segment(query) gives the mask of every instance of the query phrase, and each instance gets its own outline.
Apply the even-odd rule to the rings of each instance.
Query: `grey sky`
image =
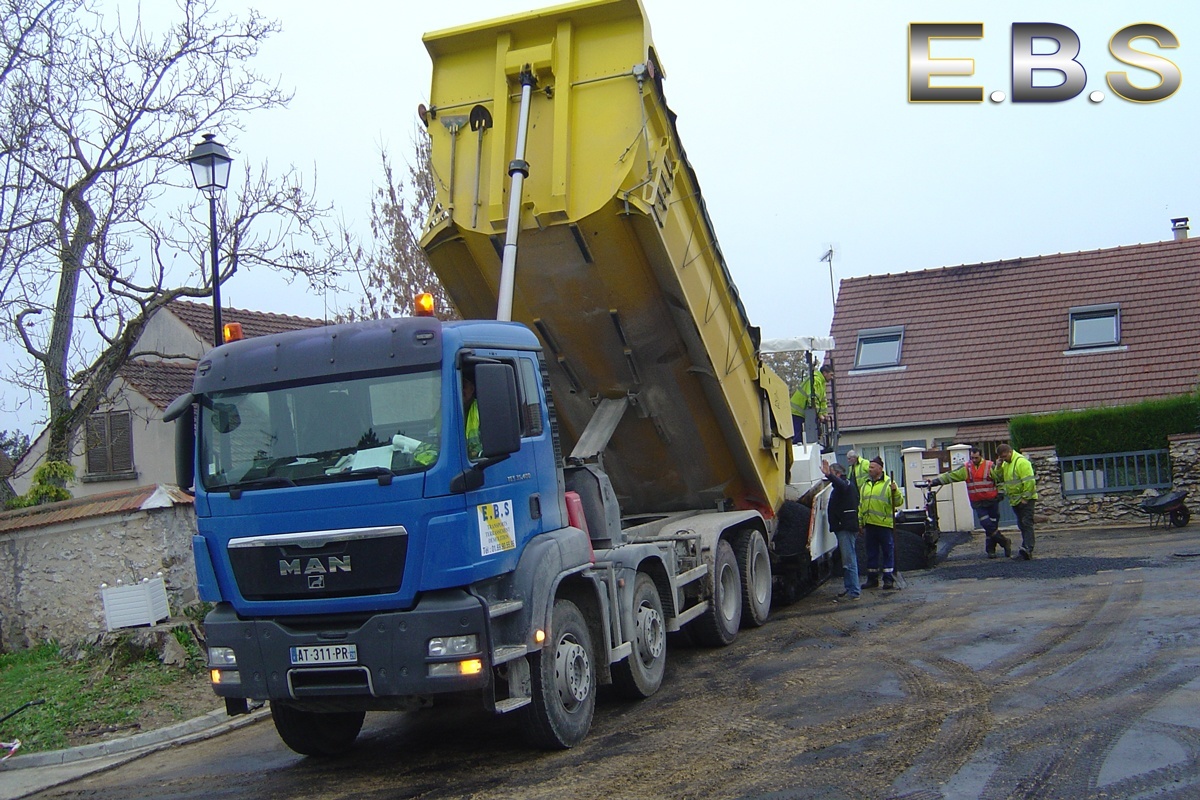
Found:
[[[832,312],[829,269],[819,258],[833,245],[835,279],[1168,239],[1170,217],[1191,216],[1200,236],[1196,132],[1200,127],[1200,4],[1193,2],[952,2],[932,0],[744,1],[642,0],[667,77],[665,88],[725,256],[750,316],[767,338],[828,334]],[[444,3],[351,0],[337,5],[300,0],[262,0],[250,4],[284,24],[257,64],[297,93],[290,110],[261,115],[230,149],[238,160],[318,169],[320,191],[348,220],[365,222],[370,193],[379,178],[378,145],[384,144],[397,162],[408,157],[417,104],[426,101],[431,73],[421,33],[541,7],[537,0],[456,0]],[[934,43],[934,57],[975,58],[975,76],[944,82],[1010,92],[1010,29],[1013,22],[1054,22],[1079,34],[1088,87],[1077,98],[1061,103],[908,104],[908,24],[914,22],[982,22],[983,40]],[[1182,46],[1164,51],[1142,40],[1139,48],[1168,58],[1182,70],[1182,87],[1171,97],[1154,105],[1127,102],[1109,91],[1104,73],[1124,69],[1138,85],[1154,85],[1155,75],[1119,64],[1108,52],[1109,39],[1127,25],[1149,22],[1171,30]],[[226,304],[320,317],[328,301],[265,274],[236,276],[221,289]],[[14,416],[0,412],[0,428],[15,426]],[[1087,99],[1097,89],[1107,96],[1100,104]]]

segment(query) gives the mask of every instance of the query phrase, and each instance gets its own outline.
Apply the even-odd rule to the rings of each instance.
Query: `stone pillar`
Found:
[[[1196,497],[1197,490],[1200,490],[1200,433],[1187,433],[1168,436],[1168,447],[1172,470],[1172,482],[1174,489],[1188,491],[1190,496]]]
[[[1029,459],[1035,474],[1038,499],[1035,505],[1035,519],[1038,524],[1065,525],[1069,520],[1065,509],[1056,446],[1026,448],[1019,451]]]

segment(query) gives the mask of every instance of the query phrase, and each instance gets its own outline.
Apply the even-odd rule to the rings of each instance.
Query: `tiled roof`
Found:
[[[191,504],[194,499],[174,486],[149,485],[22,509],[0,512],[0,534],[11,533],[20,530],[146,509],[167,507],[171,505]]]
[[[192,390],[196,366],[195,362],[169,362],[158,360],[137,359],[128,362],[121,367],[118,374],[133,388],[161,410],[165,410],[175,398]]]
[[[244,335],[249,338],[289,331],[323,326],[327,323],[322,320],[295,316],[231,308],[222,306],[222,323],[238,322],[242,325]],[[165,307],[205,341],[211,341],[213,334],[213,324],[212,305],[180,300],[174,300]]]
[[[838,423],[842,430],[926,424],[998,421],[1020,414],[1129,404],[1146,399],[1187,393],[1196,385],[1200,369],[1200,238],[842,280],[832,327]],[[1068,353],[1069,312],[1072,307],[1117,303],[1120,308],[1120,347],[1089,353]],[[903,325],[901,368],[851,372],[859,330]]]

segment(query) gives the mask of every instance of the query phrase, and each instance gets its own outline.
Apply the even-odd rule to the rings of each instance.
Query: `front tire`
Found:
[[[739,566],[742,588],[742,602],[741,625],[745,627],[760,627],[768,620],[772,601],[772,576],[769,553],[762,533],[757,530],[743,532],[737,541],[736,555]]]
[[[270,707],[272,718],[279,736],[288,747],[299,754],[309,756],[335,756],[346,752],[351,748],[361,729],[365,716],[365,711],[324,713],[308,711],[272,701]]]
[[[707,611],[690,624],[695,638],[702,645],[717,647],[730,645],[736,638],[742,615],[742,587],[737,563],[732,546],[723,538],[718,543],[714,556],[712,575],[712,594]]]
[[[651,577],[645,573],[638,573],[635,581],[633,606],[634,634],[632,641],[632,651],[628,657],[612,665],[612,678],[614,687],[622,696],[635,700],[647,698],[654,694],[661,685],[665,671],[667,646],[666,625],[661,598]]]
[[[593,661],[593,650],[588,628],[577,606],[568,600],[555,600],[547,645],[531,656],[532,702],[526,708],[526,732],[533,745],[547,749],[567,749],[581,742],[589,731],[594,711],[597,679]]]
[[[1169,518],[1172,525],[1181,528],[1186,526],[1190,520],[1190,511],[1185,507],[1181,507],[1170,512]]]

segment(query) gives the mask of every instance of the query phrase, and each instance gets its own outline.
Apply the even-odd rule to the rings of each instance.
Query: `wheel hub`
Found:
[[[737,574],[732,567],[724,567],[719,577],[721,589],[721,611],[725,619],[732,620],[737,612],[740,600]]]
[[[564,707],[570,710],[586,701],[590,692],[590,678],[591,670],[589,658],[585,649],[573,637],[563,637],[559,642],[555,652],[555,672],[557,693]]]
[[[661,616],[656,609],[647,604],[639,607],[635,623],[638,631],[637,643],[640,657],[643,663],[649,664],[661,656],[664,650],[665,636],[665,627]]]

